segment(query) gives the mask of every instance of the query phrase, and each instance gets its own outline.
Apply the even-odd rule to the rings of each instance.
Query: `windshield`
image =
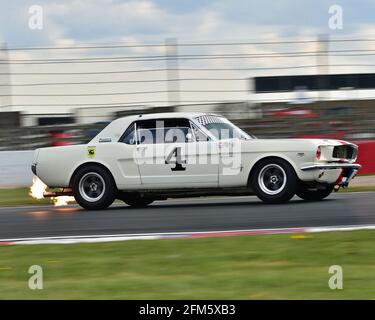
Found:
[[[248,140],[254,138],[236,126],[227,119],[223,117],[210,115],[206,115],[197,117],[196,118],[197,121],[214,135],[219,140],[235,138]]]

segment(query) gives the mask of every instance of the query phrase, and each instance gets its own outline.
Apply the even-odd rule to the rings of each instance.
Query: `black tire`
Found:
[[[334,189],[334,185],[328,185],[324,187],[326,188],[314,190],[309,190],[306,185],[305,185],[301,183],[296,192],[296,195],[302,199],[306,201],[318,201],[322,200],[330,195]]]
[[[154,202],[154,199],[146,195],[141,195],[137,193],[122,193],[118,198],[128,205],[135,208],[142,208],[147,206],[153,202]]]
[[[105,169],[96,165],[87,165],[78,171],[74,176],[72,183],[73,194],[78,204],[82,207],[88,210],[102,210],[107,208],[115,201],[116,186],[112,175]]]
[[[256,195],[265,203],[274,204],[284,203],[290,200],[295,195],[298,181],[294,168],[285,160],[278,158],[269,158],[263,160],[257,164],[253,171],[251,172],[250,181],[250,185]]]

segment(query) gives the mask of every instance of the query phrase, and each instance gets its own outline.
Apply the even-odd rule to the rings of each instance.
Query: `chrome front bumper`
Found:
[[[301,170],[305,171],[320,170],[341,169],[342,169],[342,172],[336,182],[336,184],[338,188],[342,187],[344,188],[348,186],[350,181],[355,177],[358,171],[361,167],[361,165],[360,164],[338,163],[329,163],[327,164],[319,164],[308,166],[301,168]]]
[[[302,171],[316,170],[327,169],[353,169],[358,171],[361,167],[361,165],[359,164],[354,164],[340,163],[336,163],[332,164],[331,163],[327,164],[319,164],[308,166],[301,168]]]

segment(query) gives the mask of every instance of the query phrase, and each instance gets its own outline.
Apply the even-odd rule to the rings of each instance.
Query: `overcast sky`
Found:
[[[80,45],[90,43],[138,44],[147,43],[163,43],[166,38],[177,38],[179,43],[227,41],[250,41],[315,40],[319,34],[325,34],[333,38],[375,38],[375,0],[339,1],[309,0],[300,1],[284,0],[241,1],[231,0],[157,0],[151,1],[91,0],[39,1],[31,0],[1,1],[0,20],[0,42],[6,43],[8,47]],[[167,100],[166,94],[83,97],[29,97],[15,96],[21,94],[71,94],[125,92],[162,90],[166,89],[166,83],[137,84],[70,85],[66,86],[12,87],[14,98],[0,97],[0,104],[75,104],[135,102],[153,100]],[[149,69],[166,67],[164,61],[154,62],[92,63],[88,64],[32,65],[10,64],[11,73],[24,72],[74,72]],[[165,54],[165,47],[149,48],[132,48],[120,50],[23,51],[11,51],[8,59],[51,59],[114,56]],[[290,65],[307,65],[316,63],[316,56],[298,59],[279,59],[275,58],[180,61],[179,67],[237,68],[242,67],[270,67]],[[10,81],[14,85],[24,83],[53,82],[109,81],[156,79],[165,78],[165,73],[155,74],[135,74],[68,76],[26,76],[14,75],[9,79],[2,75],[1,84]],[[317,43],[309,44],[269,46],[260,45],[179,49],[179,53],[208,54],[235,53],[266,53],[317,50]],[[289,70],[259,72],[235,71],[196,73],[180,72],[180,77],[219,77],[246,78],[258,75],[306,73],[317,73],[317,69]],[[181,90],[213,89],[246,91],[249,87],[248,81],[231,81],[181,82]],[[250,96],[247,92],[224,93],[181,93],[181,100],[228,99],[246,99]],[[29,26],[29,7],[37,4],[43,8],[43,30],[32,30]],[[338,4],[343,10],[343,28],[332,30],[329,26],[329,7]],[[371,63],[374,56],[367,56],[360,59],[353,57],[330,57],[330,63]],[[332,44],[330,49],[364,49],[375,50],[375,42],[351,44]],[[373,72],[375,68],[356,69],[352,67],[336,69],[332,67],[329,72]],[[43,112],[53,110],[47,107],[15,107],[30,112]],[[70,107],[55,107],[54,111],[66,111]],[[8,87],[1,87],[1,95],[10,92]],[[1,64],[0,69],[6,71],[7,66]]]

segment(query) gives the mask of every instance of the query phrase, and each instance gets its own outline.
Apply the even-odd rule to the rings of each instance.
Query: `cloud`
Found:
[[[42,45],[64,41],[87,42],[109,42],[130,37],[139,41],[163,41],[166,37],[173,36],[183,39],[202,39],[209,36],[213,39],[222,39],[224,35],[229,38],[259,38],[270,32],[277,33],[281,36],[297,36],[309,30],[313,33],[352,34],[362,24],[370,24],[374,25],[372,13],[375,9],[374,1],[364,0],[353,2],[340,0],[334,2],[342,6],[344,11],[344,30],[333,32],[328,27],[328,9],[330,4],[325,1],[309,0],[302,1],[288,0],[279,1],[265,0],[260,1],[252,0],[245,1],[219,0],[190,1],[186,0],[175,1],[169,0],[130,0],[126,1],[114,0],[79,0],[53,1],[41,0],[37,3],[44,8],[45,26],[43,30],[29,30],[28,25],[29,14],[28,8],[35,4],[35,0],[7,1],[1,4],[0,19],[0,36],[11,45]]]
[[[120,38],[133,36],[139,34],[161,34],[167,31],[168,27],[168,15],[151,1],[142,0],[121,2],[106,0],[89,1],[87,0],[80,0],[78,1],[66,1],[62,4],[51,3],[46,5],[46,10],[51,19],[63,29],[66,37],[73,38],[78,41],[112,41]]]
[[[341,32],[328,29],[328,12],[329,2],[322,0],[307,0],[303,1],[287,0],[280,1],[264,0],[237,1],[233,0],[203,0],[199,1],[183,0],[130,0],[126,1],[114,0],[40,0],[36,2],[44,8],[44,30],[32,30],[28,28],[29,6],[36,4],[34,0],[18,0],[16,1],[2,1],[0,13],[0,40],[6,41],[10,47],[19,46],[29,46],[70,45],[90,43],[122,43],[126,44],[163,43],[169,37],[177,38],[179,42],[242,41],[279,41],[289,37],[295,39],[314,39],[319,34],[325,33],[335,37],[370,37],[375,34],[375,26],[372,15],[375,9],[375,2],[368,0],[350,1],[338,0],[334,2],[344,7],[344,28]],[[295,59],[263,59],[183,60],[179,61],[181,67],[235,68],[268,67],[291,65],[316,64],[316,57]],[[165,47],[143,48],[139,47],[126,50],[86,50],[14,53],[11,59],[18,59],[54,57],[77,58],[89,56],[116,55],[161,55],[165,53]],[[12,71],[24,70],[31,72],[36,70],[51,71],[75,71],[164,68],[166,61],[152,62],[97,64],[66,64],[57,66],[47,65],[12,65]],[[115,85],[48,87],[32,88],[15,88],[14,93],[78,93],[120,91],[165,90],[165,84],[121,84]],[[179,48],[180,53],[189,54],[204,53],[208,54],[229,53],[256,53],[263,54],[278,51],[313,51],[317,49],[315,43],[300,45],[288,45],[278,46],[256,45],[241,47],[219,47]],[[14,103],[107,103],[153,99],[164,100],[166,95],[143,96],[42,98],[14,97]],[[314,68],[298,70],[246,71],[219,71],[215,74],[208,72],[198,74],[202,77],[209,76],[247,78],[260,75],[315,72]],[[147,79],[151,77],[165,77],[165,74],[154,75],[146,74],[123,74],[125,75],[57,77],[53,81],[75,81]],[[207,82],[183,83],[184,89],[248,89],[248,82]],[[184,94],[181,98],[190,99],[226,99],[231,98],[246,99],[247,93],[233,95],[212,93],[214,94]],[[14,77],[13,82],[47,82],[52,80],[46,77]],[[357,62],[355,58],[331,58],[331,63],[344,62]],[[180,77],[196,77],[197,73],[181,72]],[[373,44],[357,45],[364,49]],[[370,61],[373,57],[366,57],[361,61]]]

